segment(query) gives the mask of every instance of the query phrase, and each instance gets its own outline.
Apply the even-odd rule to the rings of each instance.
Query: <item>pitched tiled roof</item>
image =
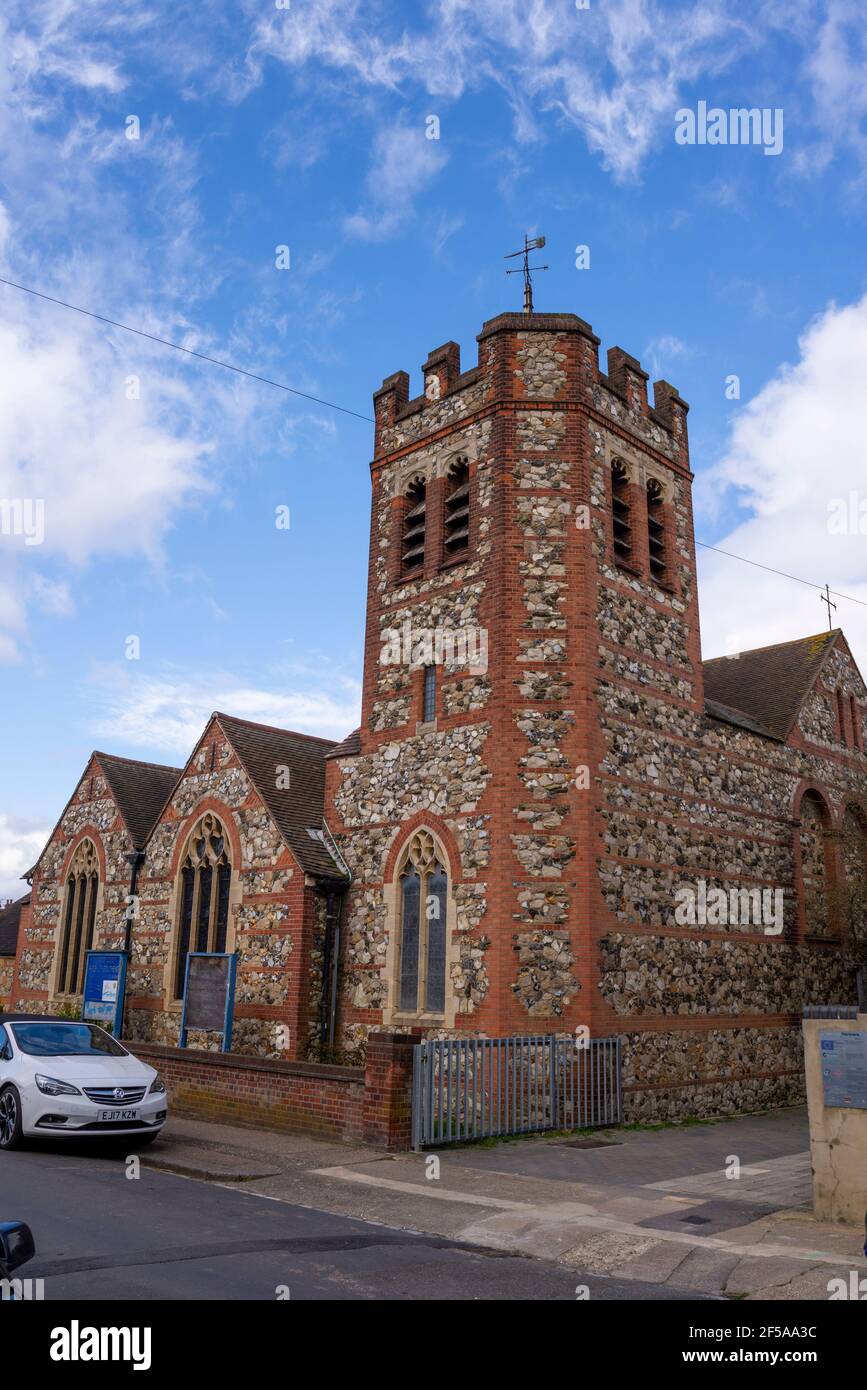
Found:
[[[0,956],[14,956],[16,952],[20,913],[23,906],[30,902],[30,895],[26,894],[21,898],[1,908],[0,909]]]
[[[360,753],[361,749],[360,736],[362,729],[358,728],[345,737],[342,741],[334,746],[326,755],[328,759],[353,755]]]
[[[781,740],[787,737],[823,663],[840,634],[835,631],[706,661],[703,666],[707,713],[754,729]]]
[[[99,752],[95,754],[136,848],[144,848],[163,807],[181,774],[182,769],[133,760]]]
[[[324,799],[325,757],[335,746],[334,741],[254,723],[217,712],[215,716],[288,846],[304,871],[322,877],[345,878],[345,871],[322,837]],[[279,774],[281,768],[289,769],[288,779]],[[278,786],[278,780],[289,780],[287,787]]]
[[[87,760],[86,770],[96,758],[136,849],[143,848],[170,793],[183,769],[129,759],[94,751]],[[37,869],[45,852],[58,830],[84,778],[82,774],[33,866],[22,877],[29,878]]]

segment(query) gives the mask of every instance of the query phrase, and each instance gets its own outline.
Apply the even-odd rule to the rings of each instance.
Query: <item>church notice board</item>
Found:
[[[183,1009],[179,1045],[186,1048],[188,1030],[202,1030],[221,1034],[221,1051],[230,1051],[233,1020],[237,958],[234,954],[191,952],[187,955],[183,1000]]]
[[[124,952],[101,950],[88,950],[86,958],[81,1018],[85,1021],[96,1023],[115,1036],[119,1036],[123,1010],[127,960]]]
[[[823,1099],[826,1107],[867,1109],[867,1031],[821,1031],[820,1036],[820,1059],[823,1087]]]

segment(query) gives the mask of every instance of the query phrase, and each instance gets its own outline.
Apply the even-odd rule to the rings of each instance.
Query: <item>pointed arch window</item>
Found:
[[[629,482],[627,468],[621,460],[614,459],[611,466],[613,545],[615,564],[630,566],[632,557],[632,541],[630,517],[631,511],[628,498]]]
[[[426,485],[423,479],[417,478],[410,485],[406,494],[402,528],[401,567],[404,574],[413,573],[423,568],[425,556],[426,532]]]
[[[187,957],[190,952],[224,952],[226,948],[232,867],[229,852],[229,840],[219,819],[209,811],[200,819],[188,839],[179,874],[178,943],[175,969],[174,992],[176,998],[182,998]]]
[[[448,878],[442,853],[430,832],[421,829],[412,837],[402,859],[398,874],[399,945],[397,975],[397,1009],[400,1014],[444,1015],[445,1009],[446,955],[446,926],[448,891]]]
[[[830,865],[827,849],[827,839],[830,823],[829,813],[823,798],[816,791],[807,791],[802,798],[800,812],[800,842],[804,924],[807,937],[831,938],[834,934],[831,907]]]
[[[56,989],[59,994],[77,995],[82,992],[87,950],[92,949],[99,885],[99,864],[97,850],[92,840],[86,838],[78,845],[72,860],[66,885],[60,960]]]
[[[469,464],[466,456],[459,456],[449,469],[446,478],[446,489],[444,507],[443,532],[444,558],[448,560],[461,555],[469,549],[470,523],[470,503]]]

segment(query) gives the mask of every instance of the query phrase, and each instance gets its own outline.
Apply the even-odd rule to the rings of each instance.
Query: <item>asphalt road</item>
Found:
[[[124,1160],[99,1149],[43,1144],[0,1156],[0,1219],[28,1221],[34,1233],[38,1255],[18,1276],[45,1279],[45,1300],[275,1300],[281,1297],[296,1300],[575,1300],[577,1284],[587,1285],[593,1300],[678,1299],[668,1288],[568,1271],[554,1264],[466,1246],[447,1238],[413,1233],[143,1168],[138,1178],[128,1179]]]

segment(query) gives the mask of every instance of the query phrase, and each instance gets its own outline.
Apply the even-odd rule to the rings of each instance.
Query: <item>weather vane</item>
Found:
[[[833,631],[833,626],[831,616],[831,611],[832,607],[836,611],[837,605],[832,603],[830,596],[831,590],[826,582],[825,590],[825,594],[820,595],[820,601],[826,604],[828,608],[829,631]]]
[[[544,248],[546,241],[545,237],[541,236],[531,239],[525,235],[524,245],[523,249],[507,255],[503,258],[508,259],[519,256],[523,256],[523,266],[507,269],[506,274],[523,273],[524,279],[524,313],[533,314],[533,293],[531,271],[548,269],[547,265],[533,267],[529,266],[529,254],[531,250]]]

